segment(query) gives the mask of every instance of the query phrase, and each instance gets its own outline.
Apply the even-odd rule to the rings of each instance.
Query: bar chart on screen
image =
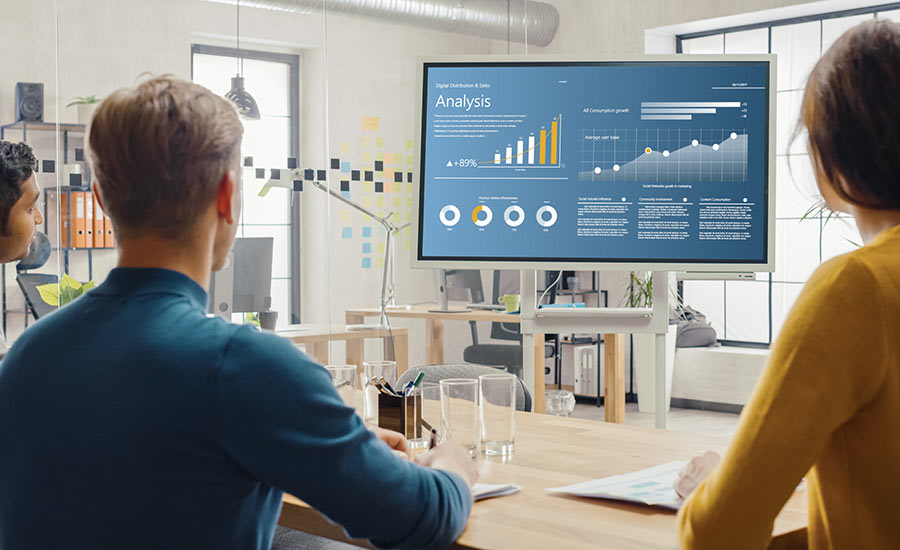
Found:
[[[600,129],[581,129],[582,139],[579,180],[583,182],[688,183],[745,183],[747,179],[748,149],[748,132],[742,128],[701,129],[697,128],[660,128]]]
[[[545,168],[560,168],[562,155],[562,117],[560,113],[550,121],[549,125],[542,126],[536,132],[529,132],[527,136],[520,135],[516,140],[496,149],[492,160],[478,161],[478,168],[508,168],[512,167]]]

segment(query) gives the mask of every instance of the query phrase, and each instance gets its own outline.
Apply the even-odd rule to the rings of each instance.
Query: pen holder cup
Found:
[[[378,394],[378,427],[395,431],[402,434],[409,440],[417,440],[422,438],[422,393],[416,392],[403,397]]]

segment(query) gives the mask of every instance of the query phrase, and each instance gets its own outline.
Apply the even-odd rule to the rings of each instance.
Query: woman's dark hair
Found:
[[[24,143],[14,143],[6,141],[0,141],[0,232],[4,235],[8,234],[9,215],[13,206],[21,197],[23,193],[21,184],[32,176],[36,163],[31,147]]]
[[[810,151],[833,189],[846,202],[859,206],[877,209],[900,209],[900,24],[879,20],[858,25],[846,32],[831,46],[814,67],[808,79],[795,139],[804,125],[808,131]]]

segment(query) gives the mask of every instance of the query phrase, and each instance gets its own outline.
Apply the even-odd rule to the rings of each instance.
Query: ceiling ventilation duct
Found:
[[[387,23],[402,24],[499,40],[507,40],[541,46],[549,45],[556,33],[559,25],[559,14],[555,7],[545,2],[520,0],[323,0],[247,0],[240,0],[243,6],[269,9],[304,14],[321,13],[324,4],[329,13],[353,15]],[[218,3],[234,4],[236,0],[209,0]]]

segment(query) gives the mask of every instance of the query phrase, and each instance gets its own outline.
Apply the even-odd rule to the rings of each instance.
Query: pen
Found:
[[[385,388],[387,388],[390,392],[396,396],[400,396],[399,395],[387,381],[382,376],[379,380]]]
[[[431,430],[431,434],[428,448],[429,450],[433,449],[436,445],[437,439],[437,433],[436,431],[433,427]]]
[[[412,384],[412,388],[418,387],[422,381],[425,375],[425,374],[424,370],[423,370],[419,372]]]

